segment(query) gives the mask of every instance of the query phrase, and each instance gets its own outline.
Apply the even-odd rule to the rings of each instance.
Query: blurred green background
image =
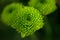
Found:
[[[58,0],[56,0],[56,2],[57,10],[50,14],[46,16],[48,21],[46,24],[50,23],[49,24],[50,26],[48,28],[44,26],[43,28],[35,32],[36,33],[32,35],[24,38],[21,38],[20,34],[18,34],[16,30],[10,27],[9,27],[2,22],[1,19],[1,14],[5,6],[8,5],[13,2],[19,2],[20,4],[20,2],[24,4],[22,5],[28,6],[28,4],[27,4],[29,0],[0,0],[0,40],[60,40],[60,1]],[[46,30],[47,30],[47,31],[46,32]]]

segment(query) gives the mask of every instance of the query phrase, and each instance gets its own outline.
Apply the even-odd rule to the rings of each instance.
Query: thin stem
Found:
[[[49,22],[47,17],[44,18],[45,22],[44,20],[45,24],[44,27],[45,25],[45,33],[46,31],[45,37],[46,35],[45,39],[48,40],[52,40],[52,30]]]
[[[38,40],[37,36],[35,35],[37,34],[32,34],[31,36],[31,40]]]

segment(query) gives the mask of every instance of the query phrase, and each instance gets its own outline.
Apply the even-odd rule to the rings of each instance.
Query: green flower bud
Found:
[[[43,17],[40,12],[36,9],[35,9],[32,7],[24,7],[21,13],[19,13],[18,22],[17,20],[16,24],[13,24],[14,28],[15,26],[17,30],[20,34],[21,32],[21,37],[25,38],[23,37],[28,36],[32,34],[36,31],[43,27]]]
[[[31,6],[39,10],[43,15],[47,15],[56,10],[57,8],[55,4],[55,0],[30,0],[29,5],[30,6]]]
[[[8,5],[4,8],[4,9],[2,13],[2,21],[6,24],[10,25],[14,23],[17,19],[16,18],[19,12],[21,12],[22,8],[22,5],[18,3],[13,3]]]

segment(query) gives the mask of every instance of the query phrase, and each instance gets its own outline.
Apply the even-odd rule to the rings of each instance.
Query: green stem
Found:
[[[35,35],[37,34],[32,34],[31,36],[31,40],[38,40],[37,36]]]
[[[44,18],[45,22],[45,33],[46,31],[45,36],[46,36],[45,39],[48,40],[52,40],[52,30],[49,22],[47,17]]]

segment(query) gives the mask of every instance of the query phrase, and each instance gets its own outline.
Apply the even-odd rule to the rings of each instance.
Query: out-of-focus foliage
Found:
[[[60,9],[60,0],[56,0],[56,2]]]
[[[29,2],[29,6],[32,6],[40,11],[43,15],[47,15],[51,13],[57,9],[55,8],[57,8],[55,4],[56,4],[56,1],[54,0],[30,0]]]

